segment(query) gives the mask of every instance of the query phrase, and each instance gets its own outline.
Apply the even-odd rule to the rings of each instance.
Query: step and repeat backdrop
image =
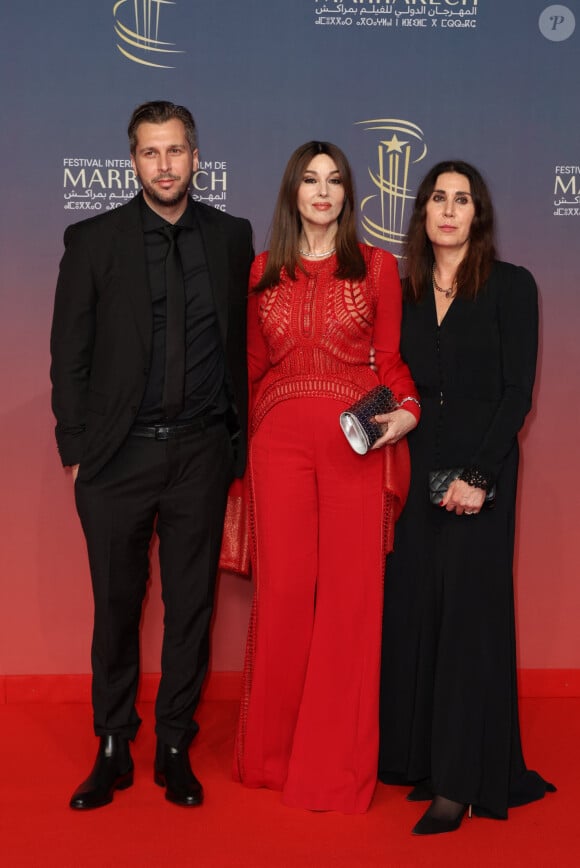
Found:
[[[528,267],[539,282],[542,318],[541,353],[534,408],[524,430],[516,572],[520,664],[527,668],[579,668],[580,648],[577,641],[580,607],[578,526],[580,522],[579,472],[580,300],[580,1],[552,4],[536,0],[350,0],[343,4],[308,0],[25,0],[1,4],[0,21],[2,96],[2,185],[0,279],[1,476],[0,615],[0,674],[88,672],[92,606],[84,544],[74,507],[71,477],[59,467],[50,409],[48,337],[63,230],[70,223],[120,206],[136,193],[137,183],[129,161],[126,127],[132,109],[143,100],[168,99],[190,107],[200,130],[200,169],[191,187],[194,198],[253,221],[256,251],[265,248],[278,184],[288,156],[300,143],[314,138],[334,141],[347,152],[356,173],[360,237],[400,256],[407,220],[419,181],[432,164],[447,157],[472,161],[488,179],[496,208],[500,257]],[[226,574],[221,577],[214,631],[213,669],[240,669],[251,589],[248,581]],[[161,613],[158,575],[154,569],[144,620],[144,671],[158,672]]]

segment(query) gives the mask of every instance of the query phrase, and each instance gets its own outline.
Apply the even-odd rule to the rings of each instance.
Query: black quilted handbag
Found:
[[[340,414],[340,425],[348,441],[355,452],[362,455],[366,453],[383,433],[381,426],[375,422],[371,421],[375,415],[388,413],[398,409],[398,404],[391,390],[383,385],[378,385],[370,391],[345,411]]]
[[[464,468],[453,468],[451,469],[442,469],[429,472],[429,496],[432,504],[438,506],[443,498],[450,484],[460,476]],[[494,484],[487,492],[484,506],[490,508],[495,505],[496,489]]]

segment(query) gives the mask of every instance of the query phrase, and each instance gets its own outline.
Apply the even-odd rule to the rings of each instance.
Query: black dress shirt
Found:
[[[228,405],[224,384],[225,363],[201,233],[195,217],[195,207],[190,199],[186,209],[175,225],[181,228],[177,241],[184,273],[186,317],[185,380],[185,398],[183,411],[172,422],[185,422],[200,416],[226,413]],[[148,379],[143,399],[136,420],[136,424],[149,425],[166,422],[162,406],[165,360],[166,316],[166,299],[164,265],[169,243],[160,228],[169,224],[142,200],[142,218],[153,319],[152,343]]]

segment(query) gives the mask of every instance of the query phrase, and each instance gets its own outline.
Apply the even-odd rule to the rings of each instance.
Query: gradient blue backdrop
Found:
[[[223,194],[223,162],[228,186],[219,206],[253,221],[257,250],[264,248],[280,176],[291,150],[311,137],[333,140],[347,152],[355,169],[359,200],[377,192],[368,173],[376,170],[380,132],[367,130],[360,122],[381,117],[418,125],[427,152],[423,161],[410,167],[408,181],[411,192],[431,163],[452,156],[474,162],[488,178],[497,211],[500,256],[528,267],[536,276],[541,292],[542,322],[541,360],[534,410],[524,432],[517,560],[517,590],[520,662],[525,667],[579,668],[577,629],[579,610],[577,527],[580,521],[577,397],[580,371],[578,278],[580,175],[558,173],[558,165],[580,170],[580,117],[578,112],[580,3],[576,0],[564,4],[578,25],[569,38],[554,42],[541,32],[539,18],[551,4],[534,0],[373,0],[326,4],[307,0],[183,0],[159,5],[158,43],[172,43],[177,53],[130,36],[144,2],[24,0],[2,5],[0,16],[2,103],[3,206],[0,212],[0,337],[2,496],[0,564],[0,673],[87,672],[91,603],[84,545],[73,506],[71,481],[60,468],[54,445],[49,401],[48,340],[53,294],[65,225],[97,212],[65,209],[70,192],[105,208],[118,188],[65,182],[65,159],[127,159],[126,124],[133,107],[147,99],[166,98],[190,106],[200,127],[201,161],[219,165],[215,189],[197,192]],[[241,579],[222,578],[214,643],[214,669],[240,669],[250,590]],[[156,588],[149,601],[145,627],[144,669],[157,671],[161,615]],[[555,216],[556,201],[562,198],[571,214]]]

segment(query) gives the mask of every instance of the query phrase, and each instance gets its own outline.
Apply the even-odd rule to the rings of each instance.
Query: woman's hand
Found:
[[[386,445],[392,445],[405,436],[417,426],[417,420],[413,414],[407,410],[401,408],[386,414],[379,414],[375,416],[375,421],[381,425],[384,433],[375,443],[372,447],[373,450],[378,449]]]
[[[473,515],[479,513],[484,504],[486,496],[486,490],[472,486],[460,479],[456,479],[451,483],[440,504],[441,508],[445,508],[448,511],[454,511],[458,515]]]

